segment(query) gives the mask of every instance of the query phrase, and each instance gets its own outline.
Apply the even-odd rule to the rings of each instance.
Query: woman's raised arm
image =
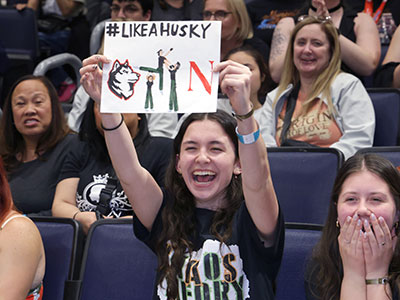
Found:
[[[242,179],[243,191],[247,208],[266,246],[272,241],[278,218],[279,208],[276,196],[272,182],[266,148],[259,130],[259,126],[253,116],[247,117],[247,115],[244,119],[238,118],[237,133],[243,137],[239,143],[239,152],[242,175]],[[220,81],[221,89],[229,98],[233,109],[236,114],[246,116],[252,109],[250,98],[250,82],[251,73],[248,67],[232,61],[225,61],[217,66],[216,71],[220,71]]]

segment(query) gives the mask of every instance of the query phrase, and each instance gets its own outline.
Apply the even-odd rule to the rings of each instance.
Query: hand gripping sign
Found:
[[[211,71],[220,60],[220,43],[221,21],[186,21],[172,22],[164,21],[162,22],[106,22],[105,29],[104,54],[112,62],[103,66],[103,75],[101,112],[120,112],[143,113],[176,112],[180,113],[191,112],[215,112],[217,105],[218,83],[218,74]]]

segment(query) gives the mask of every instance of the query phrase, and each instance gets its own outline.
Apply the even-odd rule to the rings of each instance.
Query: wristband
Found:
[[[124,117],[123,114],[119,114],[121,115],[121,119],[120,123],[116,126],[112,128],[108,128],[104,127],[102,123],[101,124],[101,128],[105,131],[112,131],[117,129],[121,126],[124,121]]]
[[[239,115],[233,112],[232,111],[232,116],[239,120],[240,121],[250,118],[253,114],[254,112],[254,108],[252,103],[250,103],[251,107],[250,111],[247,113],[243,115]]]
[[[365,281],[366,285],[375,284],[386,285],[384,284],[388,283],[388,277],[381,277],[383,278],[370,279],[366,279]]]
[[[237,126],[235,130],[239,140],[242,144],[252,144],[256,142],[259,137],[260,133],[260,129],[258,127],[258,130],[252,133],[246,135],[242,135],[238,132],[238,128]]]

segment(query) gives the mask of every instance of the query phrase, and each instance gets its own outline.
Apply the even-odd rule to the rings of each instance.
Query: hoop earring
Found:
[[[336,227],[339,228],[340,228],[340,225],[338,220],[336,220]]]

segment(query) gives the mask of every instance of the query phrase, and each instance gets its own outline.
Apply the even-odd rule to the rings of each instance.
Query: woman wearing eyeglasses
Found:
[[[246,45],[250,45],[261,53],[268,62],[269,48],[261,39],[253,36],[253,31],[251,22],[245,4],[243,0],[205,0],[203,14],[203,20],[222,21],[221,38],[221,58],[225,58],[230,50]]]
[[[263,106],[260,126],[262,135],[267,146],[308,146],[331,147],[341,150],[346,158],[352,156],[360,148],[372,146],[375,127],[374,109],[370,98],[362,83],[357,77],[341,71],[340,46],[337,30],[331,22],[312,17],[308,17],[296,25],[289,40],[283,67],[283,71],[279,86],[269,94]]]
[[[341,51],[342,69],[359,77],[371,75],[378,65],[380,57],[380,43],[378,30],[376,24],[370,16],[364,13],[357,13],[353,11],[344,4],[342,0],[311,0],[308,7],[300,13],[306,15],[319,17],[327,19],[331,19],[336,28],[340,31],[339,39]],[[272,79],[278,83],[282,75],[285,55],[286,50],[288,46],[289,38],[297,20],[291,17],[282,19],[278,24],[274,31],[269,59],[269,63]]]

